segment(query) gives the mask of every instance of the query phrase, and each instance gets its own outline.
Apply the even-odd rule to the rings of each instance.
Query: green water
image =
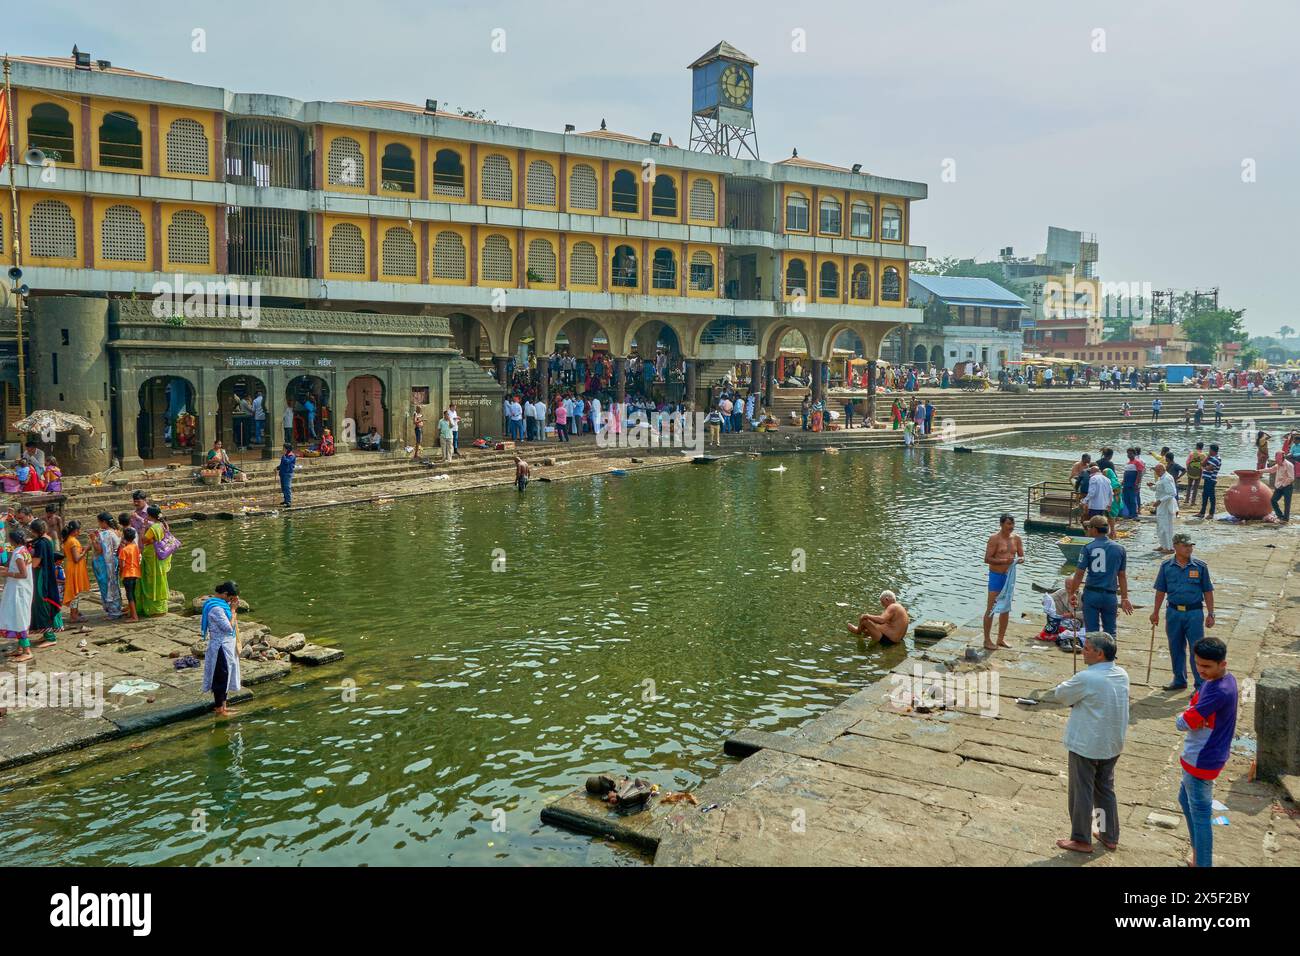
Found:
[[[507,488],[302,514],[285,519],[196,525],[181,532],[185,549],[205,548],[208,572],[175,571],[171,586],[195,595],[227,576],[238,580],[258,619],[280,634],[296,630],[346,649],[345,661],[257,688],[232,722],[203,719],[101,747],[82,767],[13,774],[0,792],[1,862],[11,864],[599,864],[640,862],[623,850],[541,826],[539,809],[596,771],[631,769],[669,788],[693,787],[726,766],[721,743],[741,728],[781,729],[802,724],[896,664],[907,650],[862,646],[843,626],[884,588],[895,589],[918,621],[931,616],[976,623],[984,603],[983,544],[1003,509],[1022,517],[1026,484],[1065,473],[1080,451],[1108,444],[1188,443],[1181,425],[1157,436],[1147,428],[991,439],[975,455],[930,449],[778,456],[533,486],[522,496]],[[1045,583],[1058,578],[1062,563],[1052,535],[1030,535],[1015,612],[1042,613],[1024,577]],[[1131,581],[1150,581],[1156,567],[1149,524],[1129,539]],[[1222,433],[1228,467],[1243,465],[1250,452],[1241,435]],[[806,571],[793,571],[798,548],[806,555]]]

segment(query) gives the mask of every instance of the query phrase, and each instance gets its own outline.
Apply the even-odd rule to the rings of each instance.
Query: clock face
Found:
[[[749,73],[741,66],[733,64],[726,67],[720,76],[719,83],[724,99],[731,105],[738,107],[744,107],[748,102],[752,93],[752,79]]]

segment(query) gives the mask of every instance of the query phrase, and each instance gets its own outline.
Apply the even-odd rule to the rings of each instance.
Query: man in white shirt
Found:
[[[262,446],[264,439],[265,425],[266,421],[265,400],[264,394],[259,391],[253,399],[252,405],[255,429],[254,443]]]
[[[1109,536],[1114,538],[1114,525],[1110,518],[1110,508],[1113,500],[1114,492],[1109,478],[1094,464],[1089,469],[1090,475],[1087,492],[1084,498],[1084,503],[1087,509],[1087,517],[1101,515],[1106,517],[1110,528]]]
[[[532,404],[533,414],[536,424],[537,439],[540,441],[546,441],[546,433],[545,428],[546,424],[547,412],[545,404],[539,398]]]
[[[523,410],[515,395],[507,401],[506,407],[509,435],[512,440],[523,441]]]
[[[591,400],[591,406],[590,419],[592,427],[592,431],[599,437],[602,429],[601,416],[601,404],[598,398],[593,397]]]
[[[294,414],[293,403],[287,400],[282,419],[282,423],[284,434],[284,444],[289,445],[294,444]]]
[[[453,455],[458,454],[459,415],[454,402],[449,405],[447,410],[447,414],[452,426],[452,451]]]
[[[1071,821],[1071,838],[1055,841],[1060,849],[1091,854],[1094,822],[1098,827],[1102,843],[1110,850],[1117,849],[1119,838],[1119,810],[1114,788],[1115,765],[1123,749],[1129,718],[1129,675],[1114,662],[1118,648],[1112,636],[1101,633],[1089,633],[1082,652],[1086,667],[1048,692],[1034,691],[1031,698],[1072,707],[1063,740],[1069,755],[1069,801]]]

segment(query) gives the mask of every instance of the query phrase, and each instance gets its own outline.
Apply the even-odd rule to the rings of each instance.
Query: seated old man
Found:
[[[910,621],[907,610],[901,605],[892,591],[888,590],[881,593],[879,600],[883,610],[882,614],[862,614],[857,625],[849,624],[847,629],[853,634],[863,636],[870,641],[878,641],[883,645],[892,645],[901,643],[907,631]]]

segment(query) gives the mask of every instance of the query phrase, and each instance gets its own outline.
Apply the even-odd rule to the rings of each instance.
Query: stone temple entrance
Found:
[[[224,379],[218,387],[217,422],[217,435],[231,455],[244,449],[260,451],[275,439],[275,435],[269,433],[269,419],[263,419],[260,437],[254,412],[256,399],[260,396],[262,411],[266,415],[266,385],[261,379],[250,375],[237,375]]]
[[[384,403],[383,384],[377,377],[370,375],[362,375],[351,379],[347,385],[345,421],[350,424],[345,425],[345,431],[355,429],[356,441],[359,441],[374,428],[382,441],[389,437],[387,425],[387,410]]]
[[[324,379],[313,375],[299,375],[289,381],[286,387],[286,404],[293,409],[293,440],[295,444],[311,443],[317,441],[323,433],[324,428],[334,429],[329,385]],[[335,435],[336,440],[341,436]]]
[[[196,440],[196,421],[194,403],[194,386],[187,380],[177,376],[156,376],[143,383],[139,390],[139,410],[137,418],[137,453],[142,460],[170,460],[173,453],[191,454]]]

